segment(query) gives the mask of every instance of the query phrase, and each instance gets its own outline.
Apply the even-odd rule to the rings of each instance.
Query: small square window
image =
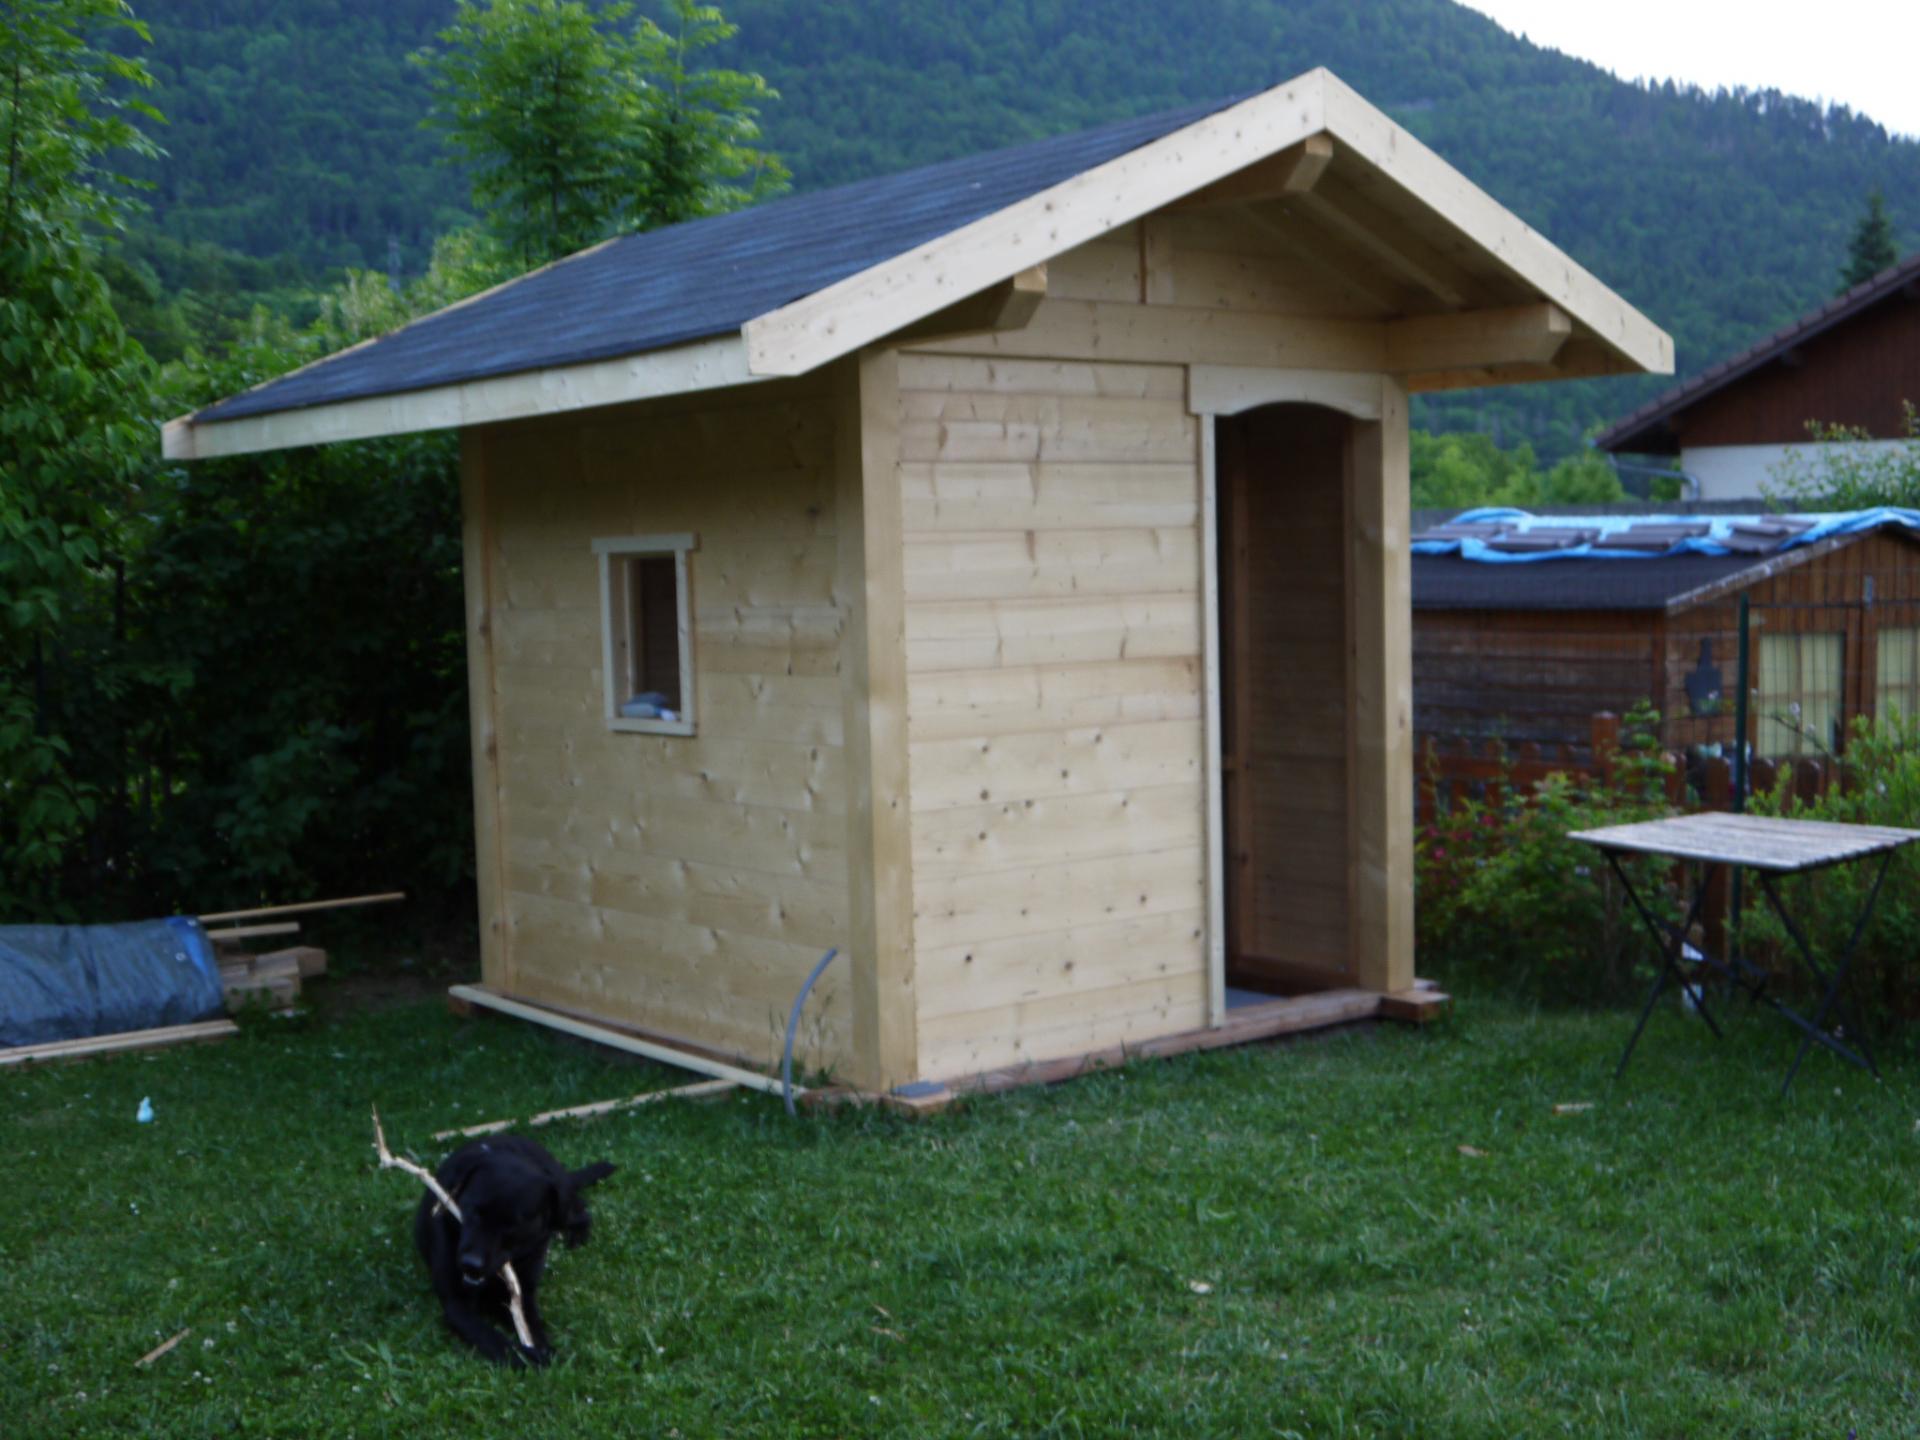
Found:
[[[691,610],[689,596],[689,552],[696,548],[693,535],[681,534],[594,540],[600,569],[606,721],[612,730],[689,736],[694,733]]]

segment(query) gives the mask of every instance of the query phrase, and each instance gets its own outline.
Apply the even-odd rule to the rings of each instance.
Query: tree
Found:
[[[1847,262],[1841,273],[1841,293],[1870,279],[1898,262],[1899,253],[1891,220],[1887,212],[1883,192],[1877,187],[1869,193],[1866,209],[1857,224],[1849,242]]]
[[[647,184],[640,208],[638,229],[652,228],[740,208],[786,188],[788,169],[776,158],[756,148],[758,105],[777,96],[760,75],[721,69],[699,69],[692,63],[699,53],[736,35],[738,27],[725,21],[718,7],[697,4],[692,0],[669,0],[672,34],[646,20],[635,35],[641,70],[646,82],[641,113]]]
[[[633,25],[631,4],[593,5],[579,0],[459,0],[455,23],[440,33],[440,47],[419,52],[437,95],[434,120],[474,171],[473,196],[501,243],[526,266],[551,261],[615,234],[737,208],[783,186],[787,173],[778,161],[755,149],[757,103],[775,96],[759,76],[695,66],[698,53],[734,35],[717,8],[670,0],[671,34],[646,18]]]
[[[1410,436],[1411,503],[1416,508],[1460,509],[1492,505],[1526,507],[1544,504],[1605,503],[1624,499],[1624,491],[1611,465],[1595,451],[1587,450],[1565,458],[1542,474],[1533,451],[1526,443],[1503,452],[1487,435],[1471,432],[1431,434],[1416,430]]]
[[[442,48],[423,50],[416,57],[427,69],[438,101],[431,122],[444,130],[456,153],[474,167],[473,198],[505,246],[528,267],[558,258],[600,239],[611,220],[623,218],[644,186],[643,158],[631,125],[630,46],[619,30],[632,6],[616,3],[597,10],[577,0],[459,0],[454,23],[438,35]]]
[[[144,352],[125,335],[98,267],[99,236],[122,225],[127,207],[122,184],[108,167],[115,154],[152,154],[153,148],[129,122],[128,111],[159,115],[130,95],[151,82],[140,62],[111,52],[100,42],[115,30],[147,35],[120,0],[0,0],[0,381],[0,911],[44,917],[66,849],[93,812],[97,796],[68,773],[69,742],[49,723],[43,699],[47,649],[62,627],[102,592],[107,557],[155,438],[143,410],[149,370]]]

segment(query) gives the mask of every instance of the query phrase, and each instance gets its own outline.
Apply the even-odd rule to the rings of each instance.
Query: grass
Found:
[[[1920,1345],[1920,1151],[1912,1060],[1881,1084],[1816,1055],[1788,1103],[1773,1096],[1788,1045],[1783,1028],[1756,1017],[1718,1049],[1677,1013],[1656,1020],[1624,1085],[1607,1081],[1628,1016],[1545,1015],[1479,1002],[1428,1034],[1388,1028],[1133,1066],[1056,1088],[983,1099],[920,1125],[866,1113],[791,1121],[764,1096],[658,1108],[542,1132],[569,1164],[611,1158],[621,1170],[595,1193],[595,1242],[555,1258],[545,1297],[561,1360],[546,1373],[497,1373],[456,1347],[440,1326],[406,1233],[415,1186],[371,1167],[367,1105],[377,1099],[395,1144],[437,1161],[432,1129],[681,1080],[501,1020],[459,1024],[430,1002],[296,1022],[263,1021],[218,1046],[0,1075],[0,1436],[781,1435],[1873,1436],[1913,1433]],[[133,1360],[188,1325],[188,1340],[144,1371]],[[1552,1104],[1583,1099],[1595,1109],[1556,1117]],[[143,1095],[159,1118],[134,1123]]]

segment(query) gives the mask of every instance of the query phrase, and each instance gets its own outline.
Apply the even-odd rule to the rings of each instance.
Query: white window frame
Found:
[[[619,732],[681,736],[695,735],[692,611],[688,554],[697,549],[697,537],[691,532],[593,539],[592,546],[599,568],[605,714],[608,729]],[[622,677],[617,674],[619,645],[632,614],[631,603],[616,604],[616,591],[624,603],[626,579],[623,573],[616,584],[616,562],[634,558],[661,558],[670,555],[674,559],[680,690],[675,720],[620,716]],[[624,636],[628,655],[633,652],[632,636]]]

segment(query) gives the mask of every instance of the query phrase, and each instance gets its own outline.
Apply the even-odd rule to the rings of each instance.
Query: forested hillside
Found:
[[[1831,294],[1852,224],[1870,188],[1883,188],[1905,249],[1920,240],[1920,143],[1892,140],[1870,120],[1774,94],[1733,96],[1629,86],[1584,63],[1532,46],[1449,0],[969,0],[931,7],[886,0],[739,0],[725,8],[742,29],[722,63],[764,72],[783,97],[763,118],[767,137],[804,189],[1267,84],[1326,63],[1675,334],[1682,372],[1704,365]],[[160,282],[150,298],[163,304],[182,291],[275,290],[284,300],[300,277],[317,282],[341,264],[419,269],[434,235],[460,214],[465,184],[442,163],[436,137],[420,128],[427,87],[405,57],[448,19],[450,0],[143,0],[168,154],[153,170],[152,218],[134,246]],[[1644,395],[1652,382],[1624,381],[1469,394],[1426,407],[1427,426],[1489,429],[1506,442],[1529,437],[1549,456],[1566,451],[1586,428]],[[211,326],[235,307],[211,293],[192,313]],[[194,326],[174,315],[174,340]]]

